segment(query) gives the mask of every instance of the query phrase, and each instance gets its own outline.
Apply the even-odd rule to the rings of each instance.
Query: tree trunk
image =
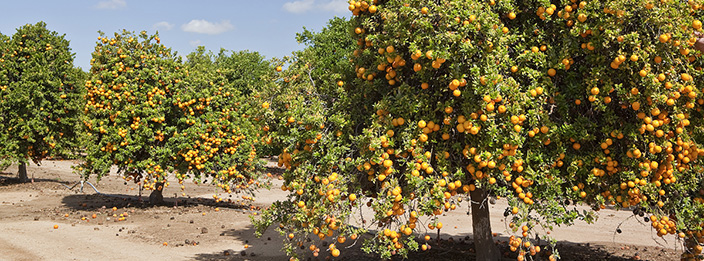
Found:
[[[26,163],[22,162],[18,167],[18,177],[19,181],[23,183],[28,181],[27,170],[26,166],[27,167]]]
[[[155,205],[163,205],[164,203],[162,191],[163,191],[164,184],[165,183],[161,182],[155,184],[155,190],[152,191],[149,197],[150,201],[150,204]]]
[[[471,201],[472,220],[473,232],[473,237],[477,256],[475,260],[486,261],[500,260],[501,256],[498,248],[493,239],[490,222],[489,208],[487,194],[483,189],[478,188],[470,193]]]

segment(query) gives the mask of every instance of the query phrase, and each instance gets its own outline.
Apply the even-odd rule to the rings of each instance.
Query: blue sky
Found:
[[[301,31],[304,26],[310,30],[319,31],[325,26],[328,20],[336,16],[351,17],[346,0],[212,0],[192,1],[178,0],[174,1],[122,0],[26,1],[0,0],[0,4],[5,11],[0,18],[0,33],[11,36],[17,28],[25,24],[45,21],[49,29],[65,35],[71,43],[72,52],[76,53],[75,64],[88,71],[91,53],[94,49],[99,30],[111,35],[124,29],[137,32],[145,30],[151,34],[158,30],[162,43],[184,56],[194,50],[199,44],[215,52],[222,48],[235,51],[244,50],[257,51],[269,58],[290,55],[292,51],[303,48],[295,41],[295,34]]]

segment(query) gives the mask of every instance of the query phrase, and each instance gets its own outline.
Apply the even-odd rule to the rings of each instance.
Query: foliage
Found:
[[[701,65],[700,54],[691,47],[696,40],[692,32],[701,29],[700,6],[693,2],[671,1],[649,2],[615,1],[601,2],[543,1],[388,1],[350,1],[350,8],[355,16],[349,29],[339,26],[337,32],[348,30],[358,45],[351,55],[354,81],[341,63],[339,68],[324,53],[336,47],[335,42],[313,43],[304,52],[315,54],[307,60],[297,59],[285,73],[281,93],[290,95],[272,104],[271,118],[279,139],[289,146],[279,158],[286,168],[284,189],[292,191],[288,201],[276,203],[257,223],[259,229],[280,221],[282,233],[291,233],[293,242],[312,232],[322,238],[337,235],[341,241],[360,232],[350,225],[352,209],[364,194],[375,214],[373,224],[381,226],[377,234],[365,248],[386,257],[419,248],[411,233],[427,232],[419,219],[429,217],[428,230],[441,229],[435,216],[457,208],[467,193],[479,188],[494,196],[507,197],[510,206],[505,213],[516,236],[512,236],[509,243],[520,259],[541,253],[531,242],[538,225],[550,230],[553,225],[569,224],[579,219],[593,221],[596,212],[579,212],[570,202],[590,204],[595,211],[610,206],[629,209],[651,223],[659,236],[677,234],[687,247],[683,257],[701,259],[704,185],[699,162],[701,135]],[[295,82],[317,62],[340,79],[340,86],[332,80]],[[308,97],[331,91],[332,107]],[[299,39],[315,39],[309,33]]]
[[[259,233],[274,223],[281,223],[280,232],[284,234],[295,233],[296,241],[287,240],[286,251],[291,255],[295,255],[296,242],[310,233],[323,238],[332,236],[336,230],[341,230],[345,220],[335,218],[348,216],[353,211],[350,207],[354,202],[341,199],[349,196],[346,186],[353,182],[336,173],[352,166],[348,161],[344,167],[346,157],[350,156],[350,133],[353,129],[349,119],[354,114],[349,112],[351,99],[346,96],[343,79],[351,77],[351,73],[345,70],[350,67],[349,57],[355,45],[348,33],[349,21],[342,18],[337,18],[330,21],[327,27],[317,34],[306,30],[298,36],[298,41],[308,45],[305,49],[295,53],[286,69],[279,74],[280,79],[276,86],[261,90],[262,106],[268,108],[262,116],[269,129],[268,134],[274,146],[283,146],[283,150],[279,157],[279,165],[287,168],[284,174],[285,185],[281,188],[291,191],[288,201],[277,202],[259,218],[253,220]],[[344,230],[348,234],[358,233],[362,230],[345,226]]]
[[[46,23],[40,22],[34,25],[28,24],[20,27],[11,38],[0,35],[0,127],[0,160],[4,166],[13,162],[24,163],[30,160],[36,163],[49,156],[64,157],[73,154],[77,146],[77,121],[80,116],[80,99],[83,89],[79,83],[83,78],[82,72],[73,65],[74,56],[69,46],[69,41],[57,33],[46,28]]]
[[[210,71],[217,72],[222,75],[228,84],[228,88],[233,90],[237,93],[239,93],[237,102],[243,102],[253,109],[260,106],[257,96],[260,90],[274,86],[275,70],[270,60],[266,60],[263,56],[256,52],[243,51],[235,52],[230,52],[222,48],[216,56],[210,52],[206,53],[205,48],[201,46],[195,51],[187,55],[188,60],[187,65],[190,71],[198,70],[204,72]],[[265,131],[259,131],[260,136],[257,136],[261,142],[255,144],[258,155],[272,155],[278,151],[280,154],[280,147],[272,145]],[[261,126],[261,130],[267,127]],[[247,115],[252,115],[249,111]],[[264,108],[256,108],[260,110]]]
[[[214,59],[215,65],[222,70],[225,78],[232,84],[235,89],[239,90],[243,95],[248,97],[255,94],[262,86],[271,84],[274,72],[271,62],[257,52],[244,51],[232,52],[222,49]]]

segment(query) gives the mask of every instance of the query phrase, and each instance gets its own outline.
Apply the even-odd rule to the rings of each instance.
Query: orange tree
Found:
[[[163,200],[161,193],[168,174],[173,173],[181,184],[185,178],[193,178],[196,183],[210,179],[228,192],[245,188],[254,183],[252,178],[258,162],[253,144],[257,141],[248,106],[237,90],[233,89],[220,72],[211,67],[209,57],[197,61],[198,53],[192,54],[194,62],[184,65],[180,58],[160,43],[159,35],[148,35],[145,31],[138,34],[125,31],[110,38],[101,33],[91,63],[91,77],[86,83],[87,91],[85,109],[88,118],[85,122],[90,139],[86,147],[86,161],[79,169],[86,179],[90,174],[96,174],[100,177],[108,173],[112,165],[116,165],[126,178],[142,183],[145,188],[153,190],[150,200],[156,204]]]
[[[261,127],[258,119],[254,117],[262,109],[246,93],[264,83],[252,80],[244,84],[231,79],[249,77],[253,78],[260,77],[262,73],[254,73],[268,70],[259,69],[264,65],[234,55],[227,57],[223,49],[218,56],[207,53],[201,47],[187,56],[188,86],[179,92],[176,103],[183,114],[186,125],[180,127],[182,134],[180,138],[173,141],[180,145],[179,154],[183,158],[180,163],[188,165],[189,172],[199,179],[203,176],[211,176],[216,183],[227,192],[257,189],[260,185],[257,174],[261,165],[259,157],[261,147]],[[231,64],[240,64],[240,67],[235,67]],[[218,62],[222,60],[228,60],[228,62]],[[192,140],[196,140],[194,145]]]
[[[278,62],[274,59],[268,60],[257,52],[253,52],[245,50],[236,52],[222,49],[217,54],[212,56],[212,62],[214,67],[222,73],[222,75],[235,91],[247,99],[240,102],[246,102],[250,109],[256,109],[246,114],[253,115],[252,113],[265,109],[258,100],[260,94],[260,90],[275,87],[274,80],[277,72],[273,65]],[[259,135],[252,136],[260,139],[257,148],[258,155],[273,155],[280,151],[280,146],[271,143],[268,133],[268,126],[258,126],[259,130]],[[255,122],[259,122],[259,118],[252,118]]]
[[[697,158],[701,152],[700,105],[704,104],[695,79],[701,77],[701,60],[692,47],[696,41],[694,32],[701,29],[700,6],[693,1],[685,2],[670,1],[635,3],[624,1],[614,1],[606,3],[565,2],[559,7],[543,2],[531,13],[519,14],[515,20],[541,25],[536,30],[524,32],[525,43],[521,48],[527,57],[533,54],[545,56],[543,71],[550,78],[544,110],[550,109],[550,121],[556,128],[545,137],[535,136],[544,143],[549,139],[562,149],[552,148],[562,154],[549,163],[554,172],[568,178],[562,187],[575,198],[590,204],[597,210],[608,205],[629,209],[652,225],[653,231],[660,237],[675,234],[685,245],[683,259],[701,259],[703,198],[704,194],[700,164]],[[532,65],[519,56],[517,65],[519,73]],[[511,13],[511,7],[506,5],[504,13]],[[509,28],[512,24],[511,19],[505,19]]]
[[[246,96],[252,95],[256,95],[256,90],[260,89],[263,84],[270,84],[270,79],[273,78],[275,71],[272,64],[272,60],[268,60],[263,56],[257,52],[246,51],[230,51],[222,49],[212,59],[216,67],[221,69],[223,74],[232,85]]]
[[[350,57],[355,75],[350,80],[345,73],[338,73],[344,90],[339,92],[338,102],[328,111],[314,107],[289,109],[289,113],[310,109],[308,116],[328,112],[321,136],[305,132],[287,132],[308,142],[296,139],[279,158],[287,168],[284,189],[293,191],[288,201],[275,204],[258,224],[263,228],[275,221],[281,222],[280,229],[294,241],[312,232],[322,238],[336,236],[339,243],[361,231],[349,225],[352,209],[363,196],[374,213],[374,224],[380,226],[377,235],[366,242],[365,249],[389,257],[419,247],[412,234],[443,228],[436,215],[458,208],[463,197],[470,204],[477,259],[498,259],[499,253],[493,241],[486,204],[494,196],[506,197],[509,205],[505,212],[512,232],[508,248],[520,260],[532,255],[560,256],[551,244],[546,252],[532,242],[540,225],[549,231],[553,225],[570,224],[578,219],[592,221],[596,216],[594,211],[581,212],[568,205],[572,202],[590,205],[595,212],[605,207],[626,208],[650,223],[659,237],[674,234],[686,246],[683,258],[701,260],[704,186],[697,157],[701,152],[701,88],[695,80],[701,78],[700,54],[693,49],[695,30],[701,30],[700,7],[696,2],[564,1],[349,1],[354,16],[349,31],[358,45]],[[297,120],[278,116],[279,124],[294,130],[311,130]],[[335,257],[340,252],[332,245],[329,249]],[[325,88],[336,89],[329,80]],[[303,71],[308,66],[291,66]]]
[[[23,181],[27,181],[26,164],[29,159],[38,164],[43,159],[50,156],[68,156],[76,149],[77,135],[76,126],[80,114],[79,103],[83,87],[75,84],[83,79],[83,73],[73,65],[73,56],[67,40],[56,32],[48,30],[45,23],[41,22],[33,25],[29,24],[19,27],[11,39],[0,35],[0,127],[0,141],[3,145],[0,149],[0,165],[6,165],[13,162],[19,163],[19,178]]]

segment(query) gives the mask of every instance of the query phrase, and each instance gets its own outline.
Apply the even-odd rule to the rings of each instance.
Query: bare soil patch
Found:
[[[265,190],[258,193],[254,202],[244,200],[238,194],[226,195],[211,185],[186,184],[183,193],[174,181],[164,192],[166,204],[159,206],[148,205],[148,192],[143,192],[140,198],[138,186],[115,175],[107,176],[100,181],[90,180],[103,195],[97,194],[88,184],[84,184],[82,193],[79,184],[69,191],[81,178],[70,169],[75,161],[44,161],[43,166],[29,165],[27,174],[35,180],[29,183],[16,183],[16,166],[0,172],[0,251],[4,260],[109,260],[113,259],[188,260],[288,260],[281,250],[283,237],[272,229],[259,238],[255,237],[249,216],[254,215],[274,201],[285,198],[286,194],[278,189],[280,181],[274,179],[271,191]],[[680,252],[673,237],[670,242],[656,241],[647,224],[639,222],[626,211],[602,210],[597,224],[578,223],[573,226],[554,230],[553,237],[562,240],[557,247],[564,260],[678,260]],[[428,243],[431,247],[428,251],[412,253],[408,260],[472,260],[474,255],[469,218],[461,210],[443,215],[442,222],[456,227],[443,230],[438,239],[435,233]],[[515,259],[515,253],[510,253],[504,243],[508,236],[502,214],[506,204],[500,201],[491,206],[492,226],[507,260]],[[367,254],[360,250],[361,242],[348,242],[338,247],[343,251],[338,260],[376,260],[376,256]],[[323,250],[317,258],[304,249],[304,259],[326,260],[332,257]],[[216,202],[213,198],[214,193],[226,198],[226,202]],[[543,251],[537,260],[546,260],[549,251]],[[311,241],[322,246],[327,242]],[[616,233],[616,228],[621,228],[623,233]]]

